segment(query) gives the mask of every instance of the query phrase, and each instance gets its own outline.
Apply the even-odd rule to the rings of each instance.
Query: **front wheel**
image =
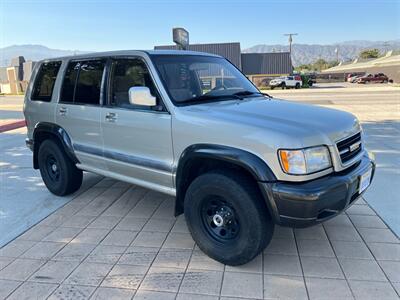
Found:
[[[283,82],[281,85],[282,90],[286,88],[286,83]]]
[[[274,224],[256,185],[251,179],[239,174],[233,174],[222,171],[217,171],[200,175],[190,185],[185,196],[184,211],[189,230],[200,249],[213,259],[228,265],[240,265],[248,262],[258,255],[269,243],[272,237],[274,229]]]
[[[58,196],[64,196],[72,193],[78,190],[82,183],[82,179],[83,175],[81,170],[77,169],[73,162],[69,159],[58,143],[52,140],[45,140],[40,145],[38,156],[39,169],[44,182],[49,191]]]

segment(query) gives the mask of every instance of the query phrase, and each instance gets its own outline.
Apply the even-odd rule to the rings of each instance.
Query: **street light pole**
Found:
[[[292,48],[292,44],[293,38],[291,37],[299,34],[297,33],[286,33],[288,34],[284,34],[284,36],[288,36],[289,38],[288,37],[289,45],[289,51],[291,57]]]
[[[335,49],[336,56],[336,60],[338,64],[339,62],[339,49],[337,46]]]

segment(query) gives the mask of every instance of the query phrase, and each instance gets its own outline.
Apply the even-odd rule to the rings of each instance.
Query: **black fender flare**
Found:
[[[55,137],[67,155],[76,165],[79,161],[75,155],[71,140],[68,134],[65,129],[58,125],[53,123],[47,122],[39,122],[35,127],[33,134],[33,165],[35,169],[39,169],[38,162],[38,153],[40,145],[43,135]]]
[[[250,173],[257,183],[264,182],[275,182],[277,179],[265,161],[256,155],[245,150],[223,145],[211,144],[196,144],[188,147],[182,152],[177,166],[175,182],[176,187],[175,217],[183,213],[183,205],[186,189],[188,187],[188,183],[186,180],[188,176],[188,166],[193,159],[210,159],[217,160],[237,166],[244,169],[249,173]],[[276,211],[275,202],[267,196],[263,190],[261,190],[262,195],[272,216],[275,217]]]

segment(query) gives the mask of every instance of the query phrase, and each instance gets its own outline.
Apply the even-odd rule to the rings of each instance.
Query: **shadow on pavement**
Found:
[[[375,155],[377,166],[375,177],[371,186],[364,196],[365,200],[371,205],[378,214],[397,235],[400,236],[400,207],[399,203],[400,199],[400,127],[400,121],[396,120],[385,120],[376,122],[362,122],[364,132],[366,136],[366,148]]]
[[[0,242],[0,248],[6,244],[71,200],[76,196],[100,181],[102,177],[92,174],[85,174],[82,187],[76,194],[66,197],[57,197],[50,193],[44,185],[40,176],[40,171],[32,169],[32,152],[24,146],[25,132],[25,128],[18,131],[14,131],[0,134]]]

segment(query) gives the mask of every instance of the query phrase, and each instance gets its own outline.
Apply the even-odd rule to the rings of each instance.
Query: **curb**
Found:
[[[11,123],[7,123],[2,125],[0,125],[0,133],[1,133],[12,130],[27,126],[25,120],[19,120]]]

